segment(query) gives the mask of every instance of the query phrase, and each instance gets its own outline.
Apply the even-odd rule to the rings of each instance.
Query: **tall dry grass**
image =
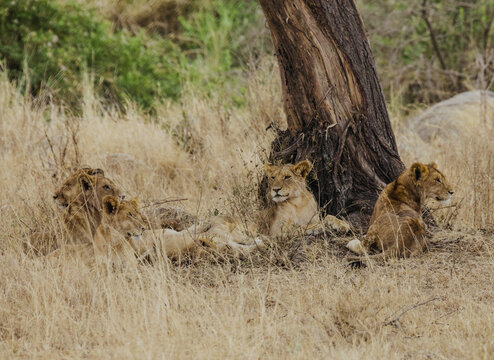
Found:
[[[122,272],[89,267],[75,259],[66,263],[51,263],[37,253],[38,248],[45,251],[60,242],[60,219],[50,195],[71,167],[86,165],[101,167],[131,196],[138,195],[142,201],[186,197],[180,205],[204,218],[216,213],[236,212],[235,201],[255,203],[255,182],[273,134],[264,129],[272,122],[283,125],[277,69],[273,58],[248,73],[250,85],[245,108],[237,111],[227,110],[221,97],[202,98],[195,93],[185,94],[181,104],[163,104],[155,117],[146,117],[129,106],[125,115],[101,105],[86,85],[82,115],[69,117],[62,109],[23,97],[1,74],[0,85],[0,358],[212,358],[342,358],[448,358],[490,359],[494,352],[494,290],[490,278],[494,275],[492,221],[492,132],[488,127],[473,129],[453,144],[421,144],[402,122],[397,108],[392,113],[402,156],[407,162],[435,160],[455,185],[457,206],[435,211],[444,230],[434,234],[431,251],[420,257],[357,270],[348,268],[342,260],[345,251],[340,243],[320,240],[307,249],[306,260],[296,266],[288,261],[282,265],[269,255],[262,259],[216,259],[178,265],[166,262]]]

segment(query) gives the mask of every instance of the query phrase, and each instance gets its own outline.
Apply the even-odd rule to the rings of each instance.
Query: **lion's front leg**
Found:
[[[327,215],[322,221],[317,221],[309,224],[305,226],[304,231],[305,235],[316,236],[328,232],[340,235],[343,235],[349,232],[351,229],[350,225],[346,222],[331,215]]]
[[[346,246],[348,249],[356,254],[360,255],[364,255],[369,254],[371,246],[375,243],[375,239],[371,236],[365,235],[362,240],[362,241],[356,238],[348,242]]]
[[[364,255],[366,252],[363,246],[362,247],[362,243],[359,239],[355,238],[347,243],[346,247],[351,251],[356,254],[360,255]]]
[[[350,224],[343,220],[339,219],[336,217],[331,215],[327,215],[322,221],[323,224],[325,228],[330,230],[338,234],[342,235],[346,234],[350,232],[351,228]]]
[[[311,223],[302,227],[297,225],[297,229],[302,230],[304,235],[309,236],[317,236],[325,233],[326,229],[326,228],[323,223],[318,221],[318,222]]]

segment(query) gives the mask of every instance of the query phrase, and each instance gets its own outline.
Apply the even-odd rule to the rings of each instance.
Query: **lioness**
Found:
[[[92,244],[71,244],[65,245],[49,254],[49,258],[73,257],[78,258],[91,266],[95,261],[120,266],[136,265],[136,254],[135,243],[139,244],[141,241],[141,237],[145,229],[145,223],[144,219],[139,211],[136,199],[130,201],[120,200],[116,197],[111,195],[106,195],[102,201],[103,212],[101,221],[97,229]]]
[[[144,249],[151,249],[152,244],[159,247],[169,256],[178,256],[202,243],[222,252],[227,249],[236,254],[247,254],[254,250],[265,246],[264,235],[275,236],[281,235],[284,231],[299,230],[306,234],[318,234],[328,229],[340,233],[347,233],[351,227],[345,222],[330,215],[326,216],[322,222],[320,219],[317,204],[313,195],[307,188],[305,180],[312,167],[311,163],[306,160],[295,165],[289,164],[279,166],[269,165],[265,167],[268,178],[268,197],[271,203],[265,211],[261,212],[259,224],[242,221],[238,218],[229,216],[216,216],[209,225],[198,229],[192,227],[186,230],[178,232],[172,230],[146,231],[144,238]]]
[[[120,197],[122,194],[120,189],[109,179],[104,176],[104,171],[100,169],[84,168],[78,170],[69,176],[62,185],[55,193],[53,197],[58,207],[64,211],[63,216],[63,221],[70,239],[69,243],[75,244],[80,243],[92,243],[93,238],[97,228],[101,220],[101,206],[102,200],[105,195],[110,195]]]
[[[102,257],[103,255],[113,263],[127,264],[135,262],[136,248],[136,242],[138,245],[146,228],[145,221],[138,208],[137,198],[130,201],[120,200],[116,197],[111,195],[107,195],[102,199],[103,214],[101,222],[96,231],[94,238],[93,245],[97,256]]]
[[[376,258],[399,257],[412,256],[427,249],[427,241],[424,224],[421,213],[422,204],[428,198],[432,198],[445,204],[449,203],[454,192],[444,175],[438,169],[435,163],[425,165],[421,163],[414,163],[410,168],[406,170],[394,181],[387,185],[378,198],[370,222],[370,226],[366,235],[362,241],[355,239],[347,243],[347,248],[359,255],[367,254],[372,249],[376,249],[382,253],[370,257]],[[350,257],[349,261],[360,260],[360,258]]]
[[[264,246],[258,237],[251,236],[240,229],[239,221],[235,218],[226,216],[216,216],[212,222],[198,225],[194,225],[182,231],[177,231],[170,229],[158,229],[145,231],[143,235],[143,240],[135,244],[136,253],[141,257],[148,255],[152,257],[159,255],[171,258],[178,258],[182,256],[187,252],[192,252],[198,250],[201,246],[206,246],[216,251],[221,252],[229,251],[236,255],[245,255],[249,253],[259,246]]]
[[[283,232],[297,227],[303,229],[306,234],[315,234],[323,232],[326,228],[342,234],[347,233],[350,229],[349,224],[331,215],[326,216],[321,222],[316,201],[312,193],[307,189],[306,178],[312,168],[311,161],[305,160],[295,165],[291,164],[287,164],[278,166],[270,165],[265,165],[265,170],[268,177],[268,197],[270,204],[267,208],[265,221],[268,228],[267,234],[274,236],[279,235]]]

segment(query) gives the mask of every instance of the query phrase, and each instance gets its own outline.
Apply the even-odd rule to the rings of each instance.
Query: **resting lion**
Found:
[[[103,216],[95,234],[93,244],[96,255],[102,257],[103,255],[114,264],[118,263],[126,265],[135,262],[136,248],[135,244],[139,244],[142,240],[143,233],[146,229],[146,225],[145,220],[141,214],[138,207],[137,198],[130,201],[124,200],[119,200],[116,196],[107,195],[102,199]]]
[[[259,237],[250,236],[250,234],[242,231],[236,218],[225,216],[217,216],[209,223],[193,225],[182,231],[177,231],[170,229],[156,229],[148,230],[144,232],[142,241],[135,243],[136,252],[139,257],[150,256],[152,258],[159,256],[174,258],[180,258],[188,252],[194,252],[203,246],[206,246],[218,252],[229,252],[235,255],[246,255],[263,244]]]
[[[105,195],[109,195],[120,197],[122,194],[121,190],[109,179],[104,176],[104,172],[100,169],[82,168],[70,175],[56,192],[53,197],[56,203],[63,211],[63,219],[69,238],[69,243],[75,244],[86,243],[92,243],[93,238],[97,228],[100,224],[102,212],[101,206],[102,200]]]
[[[178,232],[171,230],[145,231],[142,253],[147,250],[154,251],[153,246],[161,249],[168,256],[176,257],[204,243],[220,252],[228,250],[236,254],[246,254],[265,246],[264,236],[277,236],[287,231],[297,230],[310,235],[318,234],[328,230],[339,233],[347,233],[351,227],[345,222],[329,214],[321,222],[317,204],[313,195],[306,187],[306,178],[312,167],[311,163],[306,160],[294,165],[288,164],[280,166],[266,165],[266,173],[268,177],[268,196],[270,203],[267,209],[261,212],[259,223],[247,222],[235,217],[227,216],[216,216],[209,225],[197,228],[193,226],[186,230]]]
[[[387,185],[378,198],[370,222],[370,226],[366,235],[362,241],[355,239],[347,243],[347,248],[359,255],[366,255],[372,250],[379,250],[379,254],[369,256],[373,258],[384,259],[390,257],[406,257],[413,256],[426,250],[428,245],[426,235],[424,222],[421,213],[422,205],[426,199],[432,198],[445,204],[449,203],[453,194],[452,187],[434,163],[426,165],[419,163],[414,163],[410,168],[406,170],[394,181]],[[349,261],[359,261],[365,259],[358,257],[348,257]]]
[[[270,165],[266,165],[265,169],[268,180],[268,199],[270,203],[265,213],[265,219],[268,230],[267,234],[274,236],[279,235],[294,228],[301,228],[307,235],[320,233],[328,229],[338,233],[345,234],[350,230],[349,224],[329,214],[321,221],[318,210],[318,206],[313,194],[307,189],[306,178],[312,168],[311,161],[305,160],[295,165],[291,164],[287,164],[278,166]]]
[[[120,200],[116,197],[111,195],[105,195],[102,201],[102,218],[91,244],[71,244],[65,245],[49,254],[49,258],[76,257],[91,265],[96,261],[103,263],[125,267],[136,264],[136,254],[135,243],[139,244],[145,229],[145,221],[138,208],[137,200]]]

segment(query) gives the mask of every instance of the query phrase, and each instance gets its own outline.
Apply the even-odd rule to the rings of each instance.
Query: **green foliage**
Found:
[[[494,0],[440,0],[416,1],[400,0],[381,0],[374,2],[359,0],[358,5],[369,31],[372,46],[385,91],[402,91],[404,103],[423,102],[434,102],[471,88],[492,88],[492,80],[494,76]]]
[[[0,0],[0,60],[7,63],[10,78],[17,80],[20,86],[37,94],[50,95],[71,105],[78,105],[80,101],[81,83],[84,73],[88,72],[99,95],[111,102],[123,104],[128,97],[145,109],[152,109],[155,102],[163,97],[178,99],[184,85],[205,95],[229,93],[235,105],[242,105],[245,88],[242,71],[252,48],[249,43],[259,33],[257,23],[262,18],[257,2],[238,0],[205,2],[189,16],[179,18],[181,33],[172,40],[134,29],[131,33],[125,29],[114,31],[111,23],[100,16],[96,11],[81,6],[71,0],[64,1],[48,0]]]
[[[177,48],[170,41],[156,40],[142,32],[133,37],[126,31],[113,32],[110,23],[101,19],[93,12],[72,3],[61,5],[51,0],[0,0],[0,59],[7,63],[10,77],[19,81],[22,86],[31,88],[34,93],[47,92],[72,105],[77,104],[80,97],[82,75],[86,70],[92,74],[96,88],[103,97],[122,103],[129,96],[144,108],[149,109],[157,97],[163,95],[176,98],[180,93],[179,78],[176,68],[172,62],[176,56],[167,56],[177,52]]]
[[[245,89],[243,83],[242,70],[246,64],[253,48],[249,43],[252,37],[256,37],[257,42],[262,42],[262,38],[257,29],[257,23],[261,15],[257,1],[235,0],[226,1],[214,0],[209,6],[201,8],[187,18],[181,17],[180,22],[182,26],[182,31],[178,38],[182,50],[187,56],[182,64],[183,81],[207,94],[223,89],[228,95],[233,97],[233,102],[237,105],[243,104],[243,96]],[[251,35],[253,30],[257,30],[257,34]]]
[[[131,0],[120,0],[120,7],[133,19],[130,31],[117,22],[109,22],[94,6],[97,0],[89,1],[93,7],[80,0],[0,0],[0,61],[7,64],[10,78],[17,81],[21,88],[28,89],[35,94],[44,94],[76,106],[80,104],[83,76],[87,72],[98,94],[112,103],[124,104],[127,98],[148,110],[165,97],[178,100],[184,91],[191,91],[202,96],[223,97],[230,100],[232,107],[243,106],[248,81],[244,71],[248,63],[272,54],[270,36],[257,0],[193,0],[177,2],[171,0],[141,1],[139,10]],[[469,88],[492,88],[494,75],[494,0],[379,0],[373,1],[357,0],[358,6],[368,30],[382,84],[389,101],[398,96],[403,103],[433,102]],[[170,10],[162,16],[144,11],[149,5],[159,9],[173,9],[179,5],[185,9],[173,18],[173,34],[153,32],[154,18],[165,21],[176,12]],[[117,10],[108,19],[119,18]],[[433,45],[433,36],[439,46]]]

